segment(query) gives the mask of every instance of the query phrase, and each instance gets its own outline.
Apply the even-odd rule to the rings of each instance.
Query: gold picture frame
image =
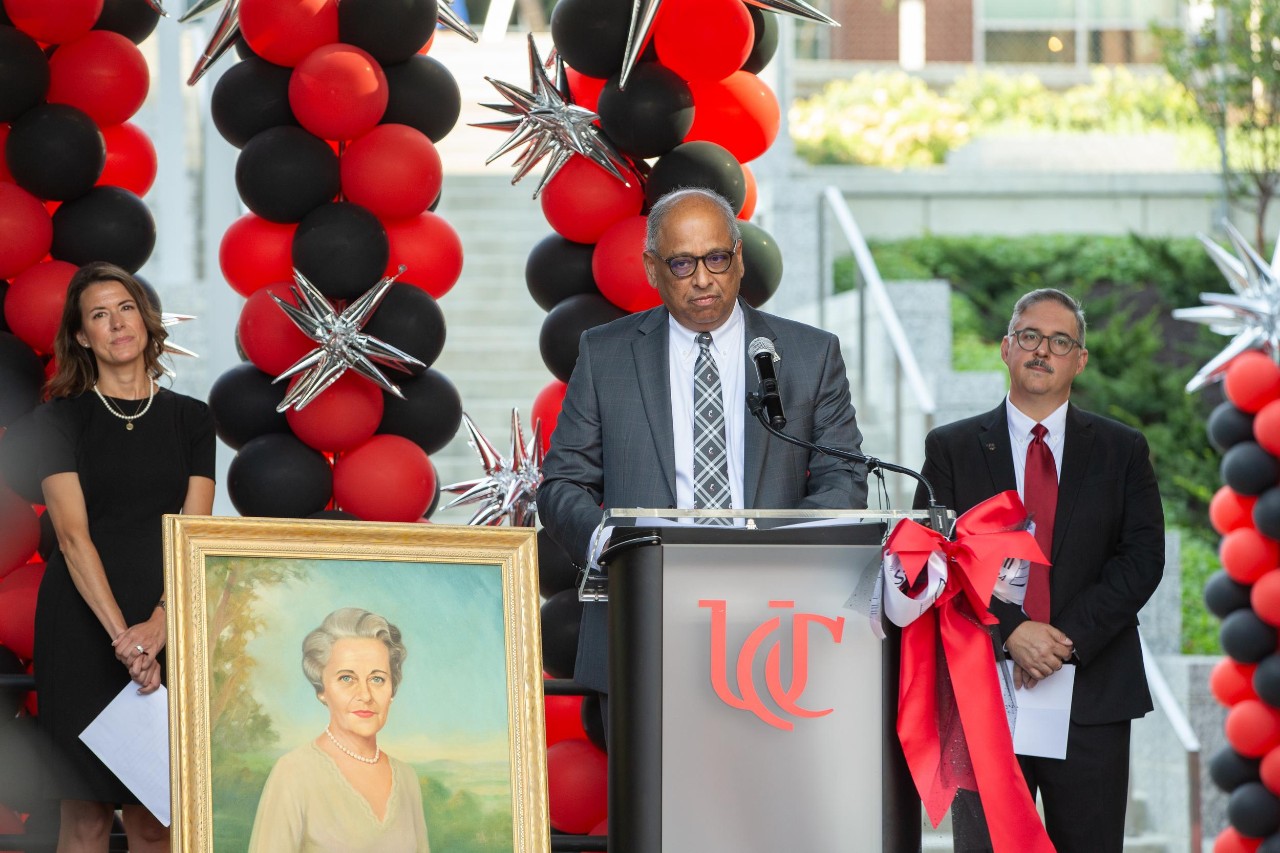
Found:
[[[432,849],[502,853],[546,853],[550,850],[535,533],[534,529],[168,515],[164,518],[172,815],[174,849],[197,853],[245,850],[258,798],[275,757],[322,735],[327,713],[301,670],[302,638],[333,610],[354,605],[380,614],[400,628],[408,652],[396,699],[378,736],[379,748],[413,766],[421,788]]]

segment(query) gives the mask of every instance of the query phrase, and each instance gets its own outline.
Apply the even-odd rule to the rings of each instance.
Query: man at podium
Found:
[[[777,353],[773,361],[787,432],[802,439],[860,453],[861,441],[838,339],[828,332],[759,312],[738,298],[745,263],[737,220],[726,199],[706,189],[688,188],[671,191],[656,202],[649,213],[643,260],[650,283],[658,290],[664,305],[585,331],[547,457],[537,498],[539,513],[551,537],[584,567],[600,534],[603,511],[614,508],[857,509],[866,507],[866,473],[864,467],[799,448],[773,437],[747,412],[746,397],[757,388],[757,369],[751,355],[767,344]],[[607,692],[605,606],[586,606],[574,678],[585,686]]]

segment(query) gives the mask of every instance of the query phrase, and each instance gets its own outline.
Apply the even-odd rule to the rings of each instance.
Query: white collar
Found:
[[[725,342],[732,340],[745,323],[745,316],[740,304],[736,299],[730,317],[719,327],[711,331],[712,339],[712,348],[722,355],[726,354],[724,347]],[[697,338],[700,333],[689,329],[681,325],[668,310],[668,319],[669,335],[682,354],[687,356],[690,352],[697,349]]]
[[[1020,410],[1006,396],[1006,404],[1007,422],[1010,433],[1020,444],[1029,439],[1032,428],[1038,423]],[[1066,415],[1069,403],[1065,402],[1042,420],[1038,422],[1046,428],[1049,440],[1063,437],[1065,430]]]

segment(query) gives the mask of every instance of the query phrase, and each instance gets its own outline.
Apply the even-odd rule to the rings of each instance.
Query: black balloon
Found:
[[[62,104],[40,104],[26,112],[12,122],[5,149],[7,165],[16,183],[41,199],[62,200],[73,199],[88,192],[101,175],[105,161],[105,144],[102,134],[92,119],[81,110]]]
[[[253,364],[243,363],[231,368],[218,377],[209,391],[208,401],[212,412],[218,437],[232,449],[239,450],[249,441],[262,435],[274,433],[289,434],[291,430],[284,413],[275,411],[287,389],[287,383],[273,383],[273,377],[259,370]]]
[[[1259,773],[1260,759],[1243,757],[1228,745],[1223,747],[1211,757],[1208,767],[1210,777],[1216,786],[1228,793],[1245,784],[1259,781],[1260,777]]]
[[[751,16],[754,34],[752,50],[741,69],[758,75],[768,64],[775,55],[778,44],[779,32],[776,14],[768,13],[757,7],[748,5],[748,11]]]
[[[384,67],[388,88],[388,105],[381,120],[383,124],[403,124],[417,129],[436,143],[445,137],[457,123],[461,109],[461,94],[455,78],[443,64],[428,56],[416,55],[404,62]]]
[[[288,87],[292,69],[275,65],[255,56],[250,57],[230,67],[218,80],[211,97],[211,113],[215,126],[223,137],[234,146],[243,147],[256,135],[270,128],[282,126],[299,126],[289,103]]]
[[[1224,454],[1220,467],[1221,479],[1237,493],[1252,496],[1259,495],[1277,484],[1280,474],[1280,463],[1254,441],[1243,441],[1234,445]]]
[[[625,316],[626,312],[616,307],[602,296],[597,293],[575,295],[564,300],[551,309],[542,325],[539,338],[539,348],[545,365],[561,381],[568,382],[578,355],[579,340],[582,333],[589,329]]]
[[[746,196],[746,182],[741,166],[729,151],[716,143],[704,141],[682,143],[656,161],[646,183],[646,199],[650,205],[672,190],[688,187],[707,188],[719,193],[729,202],[735,213],[742,210]]]
[[[581,722],[588,739],[596,746],[603,751],[607,751],[606,727],[602,711],[602,702],[599,694],[593,692],[584,695],[580,711]]]
[[[776,242],[767,231],[749,222],[739,222],[741,232],[744,272],[740,287],[741,296],[753,307],[759,308],[776,292],[782,280],[783,268],[782,254]]]
[[[526,260],[525,277],[529,293],[542,309],[549,311],[557,304],[573,295],[598,293],[591,267],[594,245],[577,243],[553,233],[539,241],[530,252]]]
[[[4,315],[4,303],[9,287],[9,282],[0,279],[0,332],[11,332]]]
[[[557,593],[546,600],[541,607],[541,627],[544,670],[554,678],[572,678],[575,664],[583,605],[578,599],[576,590],[571,589]]]
[[[99,186],[80,197],[64,203],[53,214],[53,241],[50,253],[55,258],[79,265],[98,260],[111,262],[130,272],[136,272],[149,258],[156,242],[155,221],[147,205],[134,193],[117,186]]]
[[[1273,794],[1260,782],[1248,782],[1236,788],[1229,797],[1227,810],[1229,820],[1233,827],[1243,835],[1252,838],[1263,838],[1271,835],[1280,829],[1280,799]]]
[[[446,326],[444,315],[435,299],[425,291],[411,284],[399,282],[392,285],[375,312],[363,328],[365,332],[417,358],[428,367],[438,358],[445,344]]]
[[[153,32],[160,18],[160,13],[154,9],[150,2],[135,0],[105,0],[102,11],[93,29],[111,31],[121,34],[136,44],[140,44]]]
[[[1223,650],[1236,661],[1247,664],[1258,663],[1276,650],[1278,637],[1276,628],[1265,623],[1250,609],[1238,609],[1224,618],[1220,627],[1220,640]]]
[[[1254,416],[1237,408],[1229,401],[1224,401],[1214,408],[1207,421],[1207,432],[1210,443],[1220,454],[1239,443],[1253,440],[1253,426]]]
[[[10,26],[0,26],[0,122],[10,122],[43,101],[49,87],[50,73],[47,57],[36,42],[20,30]]]
[[[384,274],[389,258],[389,245],[386,232],[376,216],[363,207],[347,202],[332,202],[316,208],[300,222],[293,239],[292,254],[294,266],[326,296],[332,299],[349,300],[356,298],[375,285]]]
[[[1256,849],[1255,853],[1280,853],[1280,834],[1274,834],[1263,840],[1261,844]]]
[[[431,454],[443,449],[456,434],[461,424],[462,412],[462,400],[456,388],[448,378],[438,371],[429,368],[416,378],[394,372],[389,375],[405,396],[403,400],[384,392],[384,413],[378,428],[378,433],[399,435],[417,443],[426,453]]]
[[[7,722],[15,717],[25,698],[26,691],[14,688],[0,690],[0,718]],[[25,674],[25,667],[17,654],[7,647],[0,645],[0,675],[20,675]]]
[[[1274,708],[1280,708],[1280,654],[1271,654],[1259,662],[1253,676],[1253,687],[1259,698]]]
[[[149,302],[157,312],[163,312],[162,303],[159,293],[149,281],[144,277],[135,272],[134,277],[146,294]]]
[[[14,335],[7,332],[0,332],[0,428],[6,427],[15,420],[30,411],[38,404],[45,377],[41,361],[34,351]]]
[[[339,41],[359,47],[369,53],[384,66],[405,61],[416,54],[429,40],[437,22],[437,0],[343,0],[338,6],[339,20]]]
[[[1252,512],[1252,517],[1255,526],[1260,533],[1272,539],[1280,539],[1280,487],[1272,487],[1259,496]]]
[[[56,532],[53,527],[52,520],[48,512],[40,514],[40,539],[37,549],[41,558],[46,561],[50,558],[57,544]]]
[[[577,588],[578,570],[566,552],[550,537],[545,528],[537,532],[539,588],[540,595],[544,598],[549,598],[559,592]]]
[[[619,74],[611,77],[600,93],[597,112],[600,116],[601,126],[611,141],[625,153],[640,158],[656,157],[666,153],[681,143],[692,126],[694,118],[694,100],[689,85],[674,72],[658,63],[641,63],[634,68],[623,91],[618,88]]]
[[[559,0],[553,8],[551,18],[551,34],[557,50],[569,66],[587,76],[606,79],[620,71],[631,25],[632,11],[632,0]]]
[[[324,509],[332,497],[332,471],[328,462],[322,454],[308,447],[291,434],[266,434],[253,439],[244,445],[231,462],[227,474],[228,495],[238,512],[244,516],[304,518]]]
[[[1204,599],[1207,609],[1221,620],[1238,609],[1250,607],[1250,587],[1234,580],[1222,569],[1211,574],[1204,586]]]
[[[237,160],[235,171],[236,186],[241,198],[249,209],[264,219],[278,223],[300,222],[310,211],[335,198],[340,189],[339,158],[327,142],[298,127],[282,126],[267,129],[253,137],[244,147]]]
[[[307,517],[313,519],[328,520],[356,521],[360,520],[357,516],[339,509],[326,509],[311,514]]]

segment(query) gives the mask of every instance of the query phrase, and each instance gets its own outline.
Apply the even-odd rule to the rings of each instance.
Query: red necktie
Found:
[[[1035,525],[1035,539],[1045,556],[1051,556],[1058,487],[1057,472],[1054,457],[1044,438],[1048,429],[1037,423],[1032,429],[1033,438],[1028,447],[1024,481],[1024,504]],[[1044,564],[1031,564],[1023,609],[1029,618],[1046,623],[1050,621],[1050,599],[1049,566]]]

